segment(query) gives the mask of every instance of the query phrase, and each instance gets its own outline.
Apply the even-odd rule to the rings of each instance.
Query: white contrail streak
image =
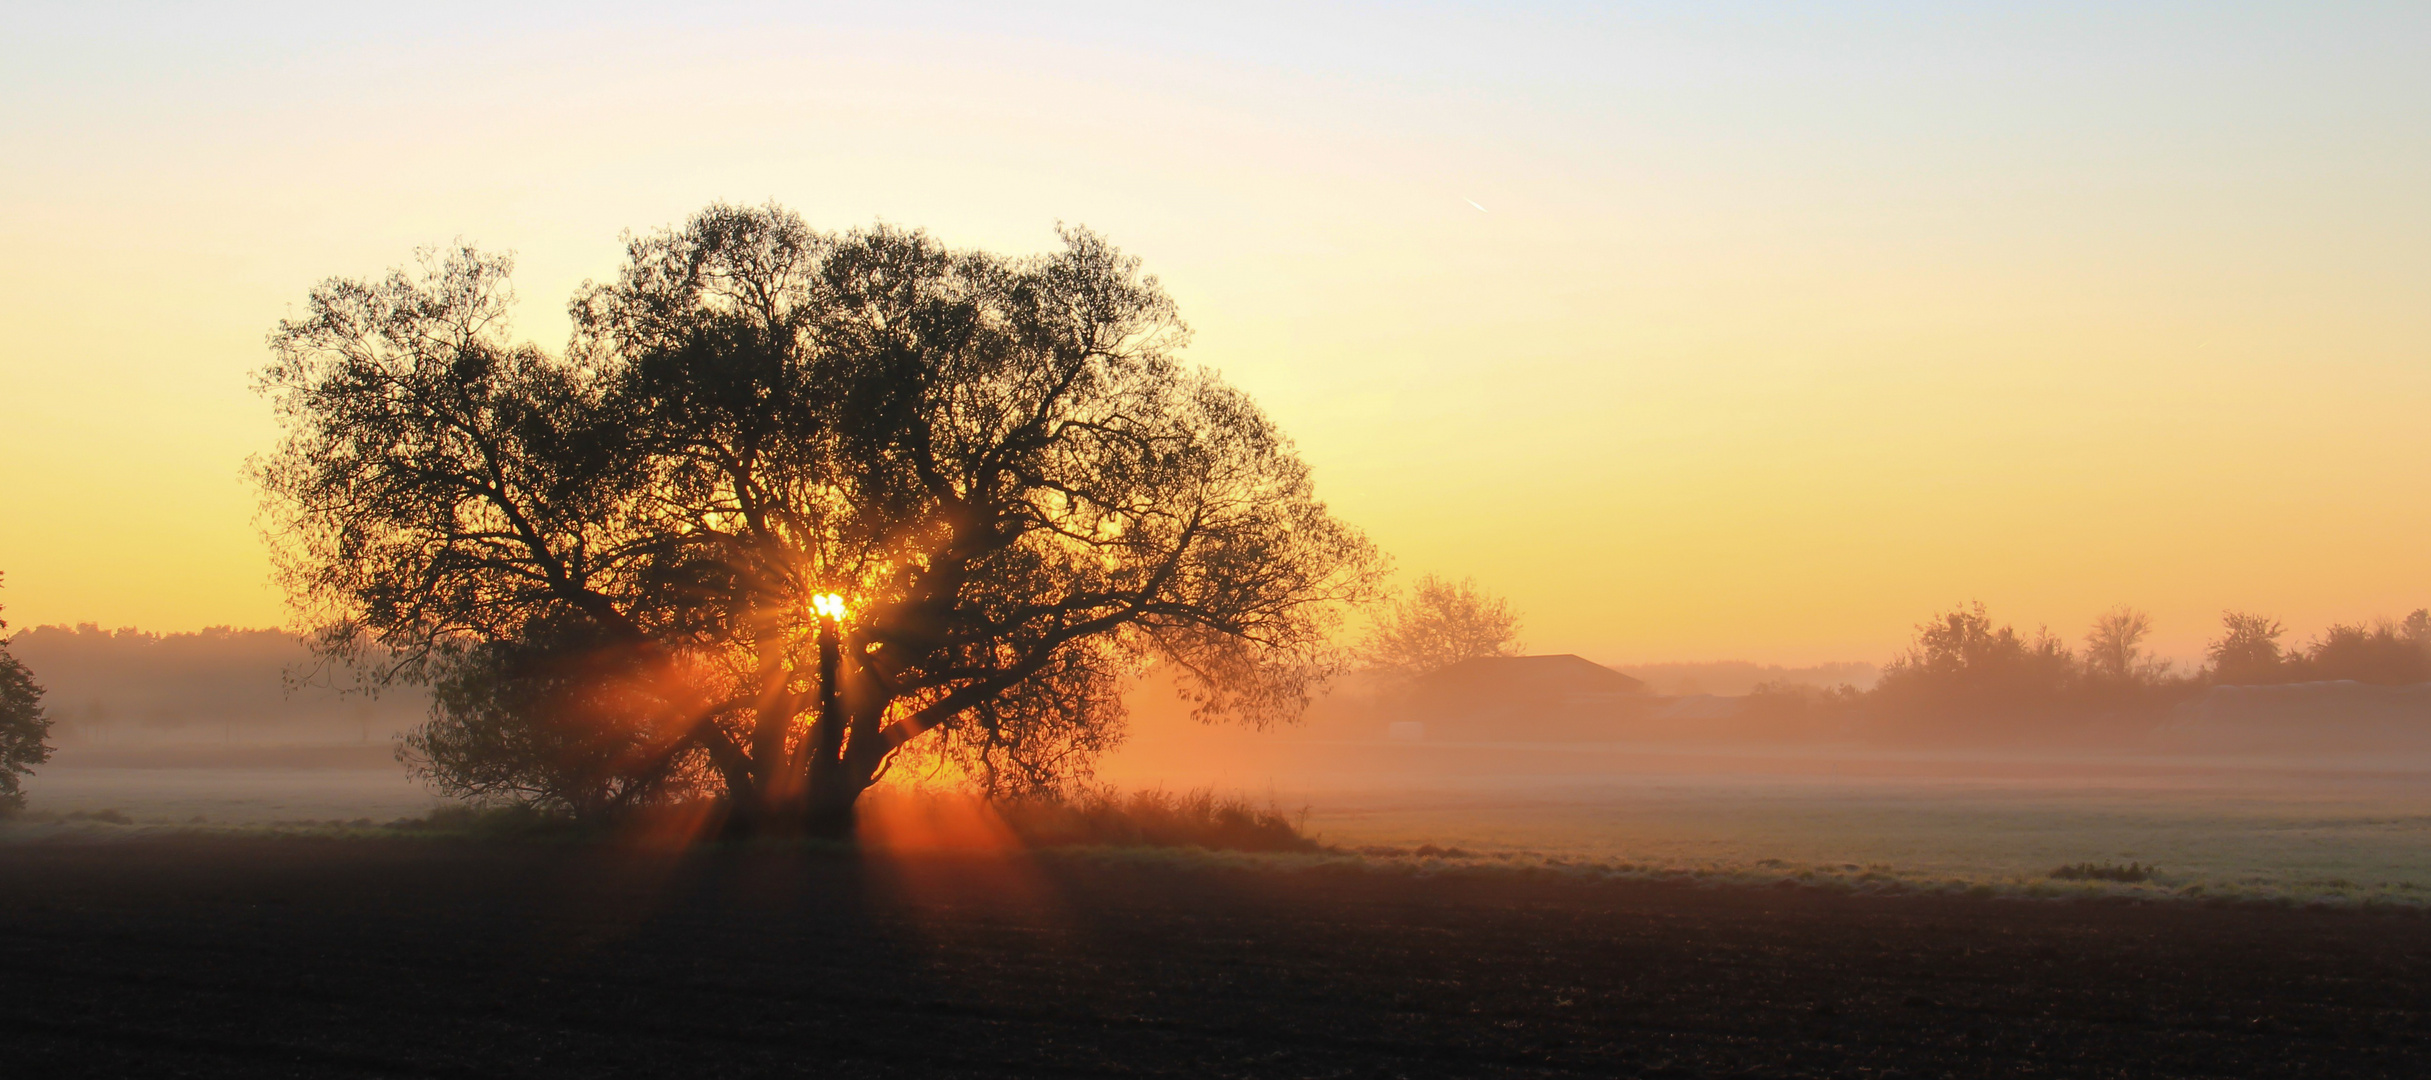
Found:
[[[1464,201],[1480,212],[1486,212],[1486,208],[1480,204],[1473,200],[1464,198]]]

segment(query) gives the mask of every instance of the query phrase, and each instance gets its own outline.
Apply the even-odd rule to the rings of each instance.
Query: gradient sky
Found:
[[[16,625],[86,621],[160,629],[282,623],[242,467],[276,432],[250,381],[268,329],[326,275],[371,275],[452,237],[519,253],[520,331],[555,348],[573,286],[614,272],[619,231],[668,225],[712,200],[783,201],[825,228],[885,219],[1008,252],[1047,247],[1057,220],[1089,224],[1149,260],[1198,332],[1190,355],[1250,390],[1298,440],[1330,502],[1415,572],[1471,576],[1524,611],[1531,646],[1607,659],[1884,659],[1924,616],[1967,598],[2075,637],[2099,610],[2126,601],[2154,612],[2165,650],[2191,656],[2225,606],[2273,612],[2301,630],[2431,603],[2431,6],[2336,4],[1061,5],[525,4],[100,6],[18,1],[0,26],[0,596]]]

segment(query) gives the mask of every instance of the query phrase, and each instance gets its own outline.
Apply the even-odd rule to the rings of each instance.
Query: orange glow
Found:
[[[0,566],[18,625],[275,626],[287,621],[241,462],[276,445],[277,419],[250,387],[268,329],[326,276],[373,276],[450,237],[518,254],[516,338],[562,350],[574,291],[618,272],[621,231],[669,226],[715,199],[782,202],[827,230],[880,220],[932,228],[950,246],[1042,251],[1058,218],[1102,230],[1159,274],[1195,331],[1184,360],[1220,371],[1292,437],[1329,505],[1415,573],[1472,577],[1520,610],[1531,649],[1609,660],[1887,660],[1930,613],[1980,598],[2004,619],[2071,635],[2120,602],[2152,612],[2157,650],[2191,663],[2228,607],[2267,612],[2303,633],[2430,603],[2418,565],[2431,502],[2409,494],[2428,453],[2431,202],[2418,197],[2431,131],[2408,111],[2431,79],[2403,5],[2282,11],[2188,25],[2090,7],[1912,20],[1818,14],[1797,32],[1717,9],[1512,20],[1413,14],[1319,35],[1252,33],[1212,13],[1120,39],[1097,17],[1032,13],[992,30],[957,19],[886,29],[780,4],[735,20],[603,16],[568,50],[543,21],[471,39],[272,20],[299,43],[274,66],[184,40],[13,25],[43,122],[10,127],[0,204],[11,253],[0,286]],[[438,185],[385,165],[404,146],[421,159],[490,162]],[[2016,17],[2072,44],[2061,64],[1993,26]],[[447,96],[403,72],[450,71]],[[533,197],[530,176],[584,177]],[[1312,40],[1395,44],[1329,51]]]
[[[630,817],[620,837],[629,846],[643,850],[660,851],[684,850],[713,838],[724,819],[723,808],[715,799],[696,799],[680,803],[645,807]]]
[[[859,814],[859,838],[865,849],[890,852],[935,851],[1010,853],[1024,850],[1024,844],[992,806],[983,799],[960,794],[872,791],[864,796]]]
[[[961,919],[955,914],[974,903],[1026,908],[1061,921],[1058,893],[1029,848],[985,799],[963,793],[874,789],[864,794],[859,807],[858,843],[877,897],[910,913],[923,933],[941,938],[953,934]]]

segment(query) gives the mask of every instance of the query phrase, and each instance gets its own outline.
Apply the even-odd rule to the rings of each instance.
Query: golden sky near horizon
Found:
[[[1980,597],[2002,618],[2074,635],[2114,603],[2151,610],[2165,651],[2192,656],[2224,607],[2265,610],[2300,630],[2431,604],[2421,553],[2431,526],[2431,10],[2415,5],[2031,5],[1241,6],[1141,15],[1137,5],[983,6],[434,6],[362,16],[306,5],[105,13],[34,3],[0,41],[0,598],[13,625],[91,621],[164,630],[282,622],[242,465],[277,434],[249,383],[269,328],[326,275],[372,275],[452,237],[518,253],[521,332],[554,348],[573,286],[614,272],[620,232],[669,225],[712,200],[781,201],[829,229],[883,218],[1001,251],[1045,248],[1057,220],[1088,224],[1148,260],[1197,330],[1190,356],[1251,391],[1298,441],[1329,501],[1411,571],[1474,577],[1525,612],[1530,645],[1609,661],[1885,659],[1931,612]]]

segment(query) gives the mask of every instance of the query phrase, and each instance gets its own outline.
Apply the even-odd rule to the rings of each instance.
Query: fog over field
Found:
[[[1746,715],[1755,686],[1871,680],[1873,664],[1781,669],[1734,662],[1607,668],[1571,658],[1570,674],[1635,674],[1645,689],[1615,694],[1549,692],[1522,676],[1474,701],[1439,686],[1432,701],[1371,675],[1340,678],[1301,724],[1264,731],[1200,723],[1155,679],[1134,688],[1128,739],[1098,764],[1098,781],[1124,788],[1237,791],[1300,814],[1322,842],[1350,849],[1446,850],[1459,860],[1558,859],[1659,871],[2022,886],[2060,866],[2091,862],[2159,866],[2158,884],[2188,893],[2431,902],[2431,753],[2409,739],[2431,723],[2413,688],[2327,683],[2208,690],[2171,706],[2158,721],[2037,741],[1785,734]],[[346,677],[317,669],[294,637],[277,630],[164,635],[42,626],[18,635],[13,649],[50,685],[58,753],[30,782],[30,835],[127,830],[92,816],[113,811],[140,827],[396,820],[446,803],[407,775],[395,743],[428,709],[421,692],[341,693]]]
[[[165,635],[84,625],[35,627],[16,634],[9,648],[43,682],[55,754],[29,784],[31,809],[62,814],[116,810],[144,821],[242,823],[397,816],[424,812],[441,801],[410,779],[394,754],[396,737],[425,717],[428,697],[412,687],[388,688],[378,695],[347,691],[354,679],[315,661],[292,632],[223,628]]]

